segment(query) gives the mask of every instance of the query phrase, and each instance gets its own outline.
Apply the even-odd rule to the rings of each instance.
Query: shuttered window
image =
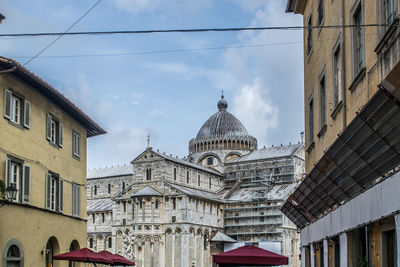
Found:
[[[48,139],[50,143],[60,146],[58,147],[63,147],[63,124],[59,122],[56,118],[49,114],[47,115],[46,126],[46,135],[47,141]]]
[[[81,137],[77,132],[73,131],[72,130],[72,135],[73,137],[72,142],[72,146],[73,154],[74,156],[79,158],[80,156],[80,149]]]
[[[62,212],[63,210],[63,179],[60,178],[55,175],[54,176],[50,173],[46,174],[46,208],[47,208],[54,211]]]
[[[80,188],[79,184],[72,183],[72,214],[75,216],[80,216]]]
[[[22,203],[30,203],[30,166],[24,165],[22,160],[12,157],[6,159],[5,166],[5,170],[6,186],[10,186],[12,184],[16,185],[17,191],[17,195],[15,201]]]
[[[29,101],[25,100],[23,96],[13,91],[6,89],[4,92],[4,117],[13,123],[18,124],[26,128],[30,128],[30,108],[31,106]]]

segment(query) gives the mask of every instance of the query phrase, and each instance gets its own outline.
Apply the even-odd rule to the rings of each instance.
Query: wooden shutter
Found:
[[[46,186],[45,200],[46,208],[50,208],[51,196],[50,197],[51,193],[51,176],[50,174],[46,174],[45,178]]]
[[[30,109],[31,105],[30,102],[25,100],[24,103],[24,125],[26,128],[30,128]]]
[[[11,98],[12,94],[11,91],[6,89],[4,92],[4,117],[10,119],[11,117]]]
[[[58,211],[63,211],[63,179],[59,179],[58,184]]]
[[[7,158],[6,161],[5,167],[5,171],[6,187],[10,185],[11,171],[11,160]]]
[[[52,117],[49,113],[47,116],[46,125],[46,137],[50,142],[51,138],[51,125]]]
[[[80,186],[78,184],[74,184],[75,191],[74,189],[75,195],[74,199],[75,203],[74,203],[75,205],[75,215],[80,216]]]
[[[23,168],[23,197],[22,195],[23,202],[28,203],[30,202],[30,166],[24,165]]]
[[[61,123],[59,123],[59,144],[57,144],[61,147],[63,147],[63,124]]]

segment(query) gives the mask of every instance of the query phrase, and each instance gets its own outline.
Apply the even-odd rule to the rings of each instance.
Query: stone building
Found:
[[[399,171],[400,161],[400,130],[399,126],[400,114],[400,76],[399,51],[400,47],[399,0],[378,0],[374,1],[360,0],[288,0],[286,11],[303,15],[304,33],[304,85],[306,168],[307,175],[285,203],[282,210],[301,230],[302,266],[400,266],[400,207],[399,203],[400,177]],[[324,26],[336,26],[325,29]]]
[[[211,116],[201,128],[196,137],[189,142],[189,157],[182,159],[161,153],[149,147],[127,166],[88,170],[88,246],[98,251],[104,249],[135,259],[137,266],[212,266],[212,254],[250,242],[290,257],[291,266],[296,266],[298,258],[299,238],[296,228],[278,209],[302,176],[304,165],[302,144],[284,145],[257,150],[257,140],[248,134],[242,123],[226,110],[228,105],[223,97],[218,103],[218,112]],[[241,218],[230,219],[237,214]],[[235,208],[240,212],[232,212]]]

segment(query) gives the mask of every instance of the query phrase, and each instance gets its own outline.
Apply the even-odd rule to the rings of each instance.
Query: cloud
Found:
[[[268,97],[269,88],[266,88],[264,84],[259,79],[255,79],[253,83],[244,85],[244,86],[235,92],[233,99],[233,108],[232,112],[246,125],[246,128],[250,134],[255,136],[258,140],[264,140],[269,129],[277,127],[277,125],[279,110],[277,106],[273,105]]]

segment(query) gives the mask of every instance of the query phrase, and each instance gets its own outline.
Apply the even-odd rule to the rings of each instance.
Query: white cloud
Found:
[[[257,78],[253,83],[244,85],[244,86],[235,92],[233,100],[233,108],[232,112],[238,117],[238,119],[244,123],[246,128],[250,134],[255,136],[259,141],[264,140],[269,129],[277,127],[278,116],[279,110],[277,106],[273,105],[268,97],[269,89]]]

